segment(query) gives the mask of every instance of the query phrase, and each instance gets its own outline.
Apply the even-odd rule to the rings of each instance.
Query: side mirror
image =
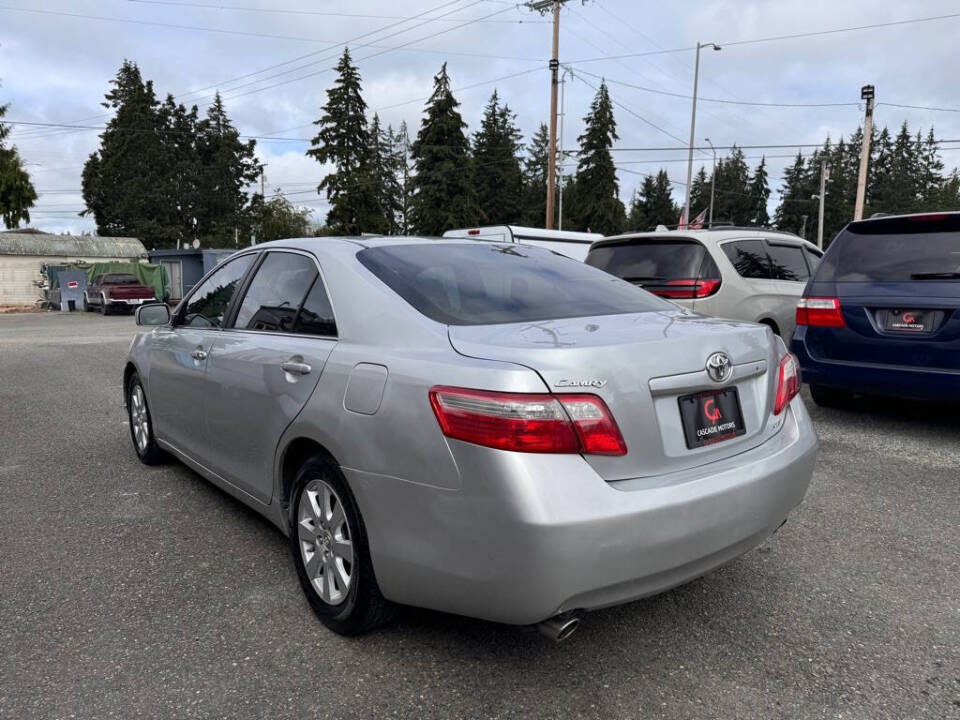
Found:
[[[170,324],[171,314],[169,309],[164,303],[149,303],[137,307],[135,313],[135,321],[137,326],[160,326]]]

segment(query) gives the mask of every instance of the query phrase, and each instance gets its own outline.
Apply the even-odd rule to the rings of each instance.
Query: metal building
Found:
[[[162,249],[149,251],[148,256],[151,263],[162,265],[166,271],[167,282],[166,295],[170,303],[176,303],[210,270],[214,268],[219,262],[237,251],[229,249],[199,249],[185,248],[183,249]]]

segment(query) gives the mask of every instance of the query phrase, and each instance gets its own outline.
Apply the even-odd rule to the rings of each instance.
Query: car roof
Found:
[[[397,245],[417,245],[446,244],[477,245],[479,240],[464,238],[449,238],[414,236],[325,236],[321,237],[289,238],[259,244],[243,250],[295,249],[313,252],[321,250],[327,252],[355,254],[359,249]],[[497,243],[482,241],[486,244],[501,244],[510,245],[510,243]]]
[[[736,239],[762,238],[766,239],[795,241],[813,249],[817,249],[816,245],[793,233],[771,228],[731,226],[719,226],[714,228],[685,230],[666,230],[640,231],[625,233],[614,236],[608,236],[593,243],[591,248],[624,243],[635,239],[654,240],[694,239],[707,244],[715,245],[725,240]]]

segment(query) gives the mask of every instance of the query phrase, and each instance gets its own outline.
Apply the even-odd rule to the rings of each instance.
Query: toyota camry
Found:
[[[142,305],[123,380],[133,448],[148,466],[172,456],[268,518],[288,536],[291,556],[307,600],[324,624],[337,633],[358,634],[387,621],[399,603],[518,625],[535,625],[557,640],[572,632],[582,612],[638,599],[691,580],[745,553],[776,531],[803,498],[812,474],[818,444],[801,398],[797,362],[766,326],[702,317],[593,267],[539,248],[469,240],[392,238],[278,240],[234,254],[200,281],[172,313],[163,304]]]

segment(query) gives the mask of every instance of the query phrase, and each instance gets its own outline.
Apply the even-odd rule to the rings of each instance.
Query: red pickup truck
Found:
[[[114,309],[133,310],[139,305],[156,301],[153,288],[142,284],[135,275],[126,273],[107,273],[95,276],[88,285],[84,294],[84,309],[91,310],[98,308],[102,315],[110,314]]]

